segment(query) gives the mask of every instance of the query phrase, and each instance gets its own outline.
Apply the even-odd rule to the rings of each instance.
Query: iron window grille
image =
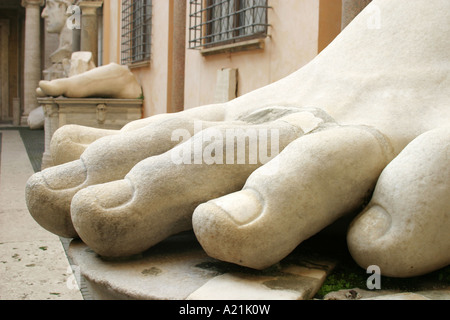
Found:
[[[196,49],[209,47],[236,42],[253,38],[265,37],[269,26],[267,16],[268,0],[190,0],[189,3],[189,49]]]
[[[121,64],[131,64],[150,60],[151,40],[151,31],[152,11],[151,0],[122,0],[122,17],[121,40]]]

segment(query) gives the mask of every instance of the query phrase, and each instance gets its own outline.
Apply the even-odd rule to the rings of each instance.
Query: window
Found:
[[[190,9],[189,44],[190,49],[198,48],[202,48],[231,43],[252,38],[261,38],[267,35],[268,22],[267,21],[267,0],[190,0]]]
[[[151,23],[152,13],[151,0],[122,0],[122,9],[121,60],[121,64],[133,64],[150,60],[151,36]]]

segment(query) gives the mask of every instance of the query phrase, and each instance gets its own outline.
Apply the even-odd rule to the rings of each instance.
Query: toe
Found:
[[[26,185],[25,196],[28,209],[31,215],[42,227],[51,232],[62,237],[71,238],[77,237],[77,234],[73,226],[70,215],[70,203],[74,194],[80,189],[87,176],[84,166],[79,162],[73,162],[65,165],[49,168],[31,176]]]
[[[450,263],[450,235],[448,231],[450,227],[448,194],[450,194],[450,172],[448,164],[450,128],[442,128],[433,130],[418,137],[405,148],[383,171],[377,183],[371,202],[366,210],[356,218],[349,228],[347,240],[350,252],[357,263],[365,268],[370,265],[378,265],[383,275],[397,277],[408,277],[421,275],[444,267]]]
[[[207,254],[212,257],[220,260],[256,269],[264,269],[277,262],[290,252],[291,248],[287,245],[277,249],[280,240],[290,242],[293,239],[287,239],[282,235],[275,235],[281,227],[276,223],[267,223],[268,216],[264,215],[262,198],[255,190],[246,189],[202,204],[195,209],[192,220],[195,234],[198,240]],[[276,241],[269,241],[269,239],[276,239]]]
[[[125,180],[121,180],[108,183],[90,186],[81,190],[75,194],[72,200],[71,207],[71,215],[74,226],[81,239],[93,250],[102,256],[111,257],[125,255],[130,255],[130,253],[124,251],[126,239],[126,235],[130,234],[136,226],[133,222],[132,215],[132,210],[128,210],[127,203],[129,203],[133,196],[133,190],[130,184]]]
[[[49,96],[59,96],[61,93],[57,90],[56,86],[50,81],[42,80],[39,82],[39,86],[43,93],[44,93]]]
[[[134,196],[134,188],[131,182],[127,180],[120,180],[107,183],[90,186],[79,191],[73,198],[71,205],[71,215],[74,226],[80,237],[90,248],[103,257],[125,257],[140,253],[149,248],[145,238],[145,232],[151,233],[151,229],[145,221],[145,217],[136,206],[136,202]]]
[[[51,190],[65,190],[78,187],[83,184],[86,180],[87,176],[87,172],[86,168],[81,160],[74,161],[44,170],[40,173],[42,180],[47,188]]]

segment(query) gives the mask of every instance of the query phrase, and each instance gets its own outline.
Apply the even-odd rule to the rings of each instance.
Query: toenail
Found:
[[[125,179],[94,186],[87,188],[87,192],[92,192],[96,199],[98,204],[103,208],[106,209],[116,208],[124,205],[128,203],[132,200],[134,193],[134,189],[132,184],[130,180]]]
[[[260,195],[255,190],[251,189],[244,189],[244,190],[230,194],[220,198],[209,201],[213,204],[220,208],[238,225],[244,225],[250,223],[256,219],[261,215],[263,207],[262,203],[262,199]]]
[[[392,223],[392,219],[390,215],[384,208],[379,205],[373,205],[362,214],[357,221],[359,232],[367,237],[368,235],[372,239],[378,239],[385,235],[391,227]]]
[[[63,190],[77,187],[84,183],[87,177],[87,171],[84,164],[81,160],[77,160],[68,163],[53,167],[43,170],[40,174],[45,183],[50,189],[55,190]]]

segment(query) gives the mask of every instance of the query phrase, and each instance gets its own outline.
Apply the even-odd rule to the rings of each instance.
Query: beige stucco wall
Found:
[[[212,56],[203,57],[198,50],[187,50],[186,57],[186,77],[190,80],[185,82],[185,108],[190,108],[214,102],[214,94],[217,74],[217,70],[224,68],[238,68],[238,95],[242,95],[260,87],[264,86],[280,79],[295,71],[315,57],[318,52],[319,0],[269,0],[269,6],[268,19],[270,24],[269,35],[265,40],[265,49],[229,54],[220,54]]]
[[[144,100],[144,117],[160,113],[165,113],[167,110],[168,56],[168,25],[169,1],[154,0],[152,3],[152,33],[151,52],[150,65],[137,68],[132,68],[132,72],[136,75],[143,88]]]
[[[186,49],[185,56],[184,93],[179,92],[180,82],[174,85],[175,73],[178,58],[168,54],[178,36],[168,27],[173,21],[173,0],[152,0],[152,37],[151,58],[150,65],[131,69],[142,85],[144,96],[144,117],[177,109],[179,105],[168,106],[174,99],[183,101],[184,94],[184,109],[214,103],[217,71],[223,68],[238,68],[238,96],[249,92],[278,80],[297,70],[315,57],[320,50],[319,39],[321,43],[332,40],[333,36],[328,34],[333,28],[328,28],[328,19],[324,19],[324,13],[334,9],[329,7],[330,1],[341,2],[340,0],[269,0],[268,20],[271,25],[264,49],[226,54],[217,54],[205,57],[198,50]],[[120,63],[120,42],[121,0],[104,0],[104,27],[103,60],[104,64],[111,62]],[[333,25],[340,24],[340,13],[325,15],[334,17],[329,23]],[[186,35],[189,31],[189,9],[186,13]],[[190,37],[186,36],[186,42]]]

